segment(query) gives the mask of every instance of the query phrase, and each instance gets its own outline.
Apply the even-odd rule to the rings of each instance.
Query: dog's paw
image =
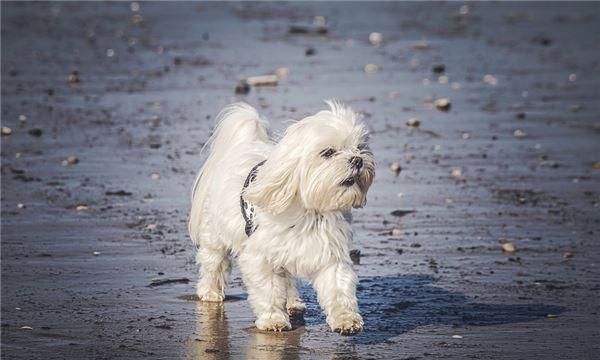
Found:
[[[261,330],[270,331],[280,332],[282,331],[291,330],[291,324],[288,317],[285,313],[281,312],[275,312],[273,313],[267,313],[262,315],[257,319],[255,323],[257,328]]]
[[[349,336],[355,335],[361,331],[362,331],[364,323],[362,318],[360,314],[356,313],[344,313],[346,314],[339,315],[332,322],[331,327],[333,331],[340,334],[340,335]]]
[[[209,291],[202,293],[198,293],[199,300],[203,302],[223,302],[224,298],[224,296],[213,291]]]
[[[287,312],[290,317],[299,317],[303,316],[306,307],[305,304],[297,300],[287,304],[286,309],[287,307]]]

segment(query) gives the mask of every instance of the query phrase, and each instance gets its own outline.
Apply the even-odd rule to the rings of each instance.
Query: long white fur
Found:
[[[193,186],[189,231],[193,242],[199,248],[196,259],[201,266],[201,276],[196,290],[201,301],[222,301],[229,272],[231,255],[237,255],[244,282],[248,291],[248,299],[257,318],[256,325],[259,329],[278,331],[291,329],[288,313],[304,311],[304,307],[296,288],[296,278],[308,278],[314,285],[331,329],[344,334],[354,334],[361,330],[363,325],[355,296],[357,279],[352,269],[348,251],[351,238],[350,209],[366,205],[366,195],[374,176],[374,160],[366,144],[368,134],[365,126],[351,109],[333,101],[328,101],[329,109],[292,124],[277,144],[268,139],[268,125],[251,106],[243,103],[231,104],[219,114],[217,127],[208,144],[210,152]],[[245,223],[240,210],[240,195],[245,181],[251,169],[262,160],[267,160],[258,170],[256,179],[245,191],[244,197],[256,207],[255,222],[259,226],[249,238],[244,231]],[[364,165],[360,170],[350,165],[352,157],[360,157]],[[328,158],[322,155],[327,148],[335,149],[336,154]],[[354,185],[342,185],[345,179],[355,179]]]

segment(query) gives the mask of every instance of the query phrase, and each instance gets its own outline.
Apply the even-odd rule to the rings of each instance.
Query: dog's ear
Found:
[[[297,161],[284,160],[276,156],[272,156],[267,160],[265,164],[258,169],[258,173],[255,181],[246,189],[245,196],[251,203],[276,215],[285,211],[293,202],[297,196],[299,187],[299,181],[295,170],[297,165]]]

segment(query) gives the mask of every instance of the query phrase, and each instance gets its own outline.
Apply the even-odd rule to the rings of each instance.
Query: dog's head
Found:
[[[367,200],[367,192],[372,183],[375,173],[374,159],[367,143],[368,132],[366,127],[360,120],[358,115],[349,108],[333,101],[327,101],[330,110],[320,112],[293,124],[286,131],[283,137],[259,171],[256,180],[246,191],[247,198],[257,205],[275,214],[281,213],[292,206],[296,206],[321,212],[363,207]]]

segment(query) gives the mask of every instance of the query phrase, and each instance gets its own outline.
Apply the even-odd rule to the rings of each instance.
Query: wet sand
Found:
[[[293,4],[141,3],[139,10],[127,3],[2,3],[2,124],[13,132],[2,137],[1,304],[1,348],[4,359],[124,358],[281,359],[424,359],[435,358],[528,359],[533,358],[594,359],[600,351],[600,269],[600,119],[599,3],[485,3],[461,7],[462,3],[297,3]],[[215,114],[225,105],[239,99],[258,107],[279,133],[290,119],[299,119],[323,108],[322,100],[336,97],[363,113],[372,131],[372,148],[378,161],[377,176],[366,208],[355,212],[355,249],[361,250],[358,296],[365,323],[365,332],[349,339],[329,332],[310,285],[301,289],[308,306],[303,325],[298,321],[293,331],[275,335],[255,330],[238,269],[234,269],[224,306],[197,303],[192,296],[197,275],[193,247],[186,232],[190,185],[205,156],[199,152],[210,134]],[[246,96],[233,93],[239,79],[271,73],[282,66],[290,73],[274,87],[252,87]],[[289,33],[290,24],[309,25],[317,15],[326,17],[326,34]],[[190,280],[149,287],[154,278]],[[376,47],[368,41],[371,32],[381,32],[384,41]],[[433,101],[450,98],[450,110],[437,110]],[[410,117],[420,120],[419,128],[405,125]],[[389,168],[394,162],[403,168],[397,177]],[[514,244],[515,253],[503,252],[504,243]],[[379,67],[373,74],[364,70],[368,63]]]

